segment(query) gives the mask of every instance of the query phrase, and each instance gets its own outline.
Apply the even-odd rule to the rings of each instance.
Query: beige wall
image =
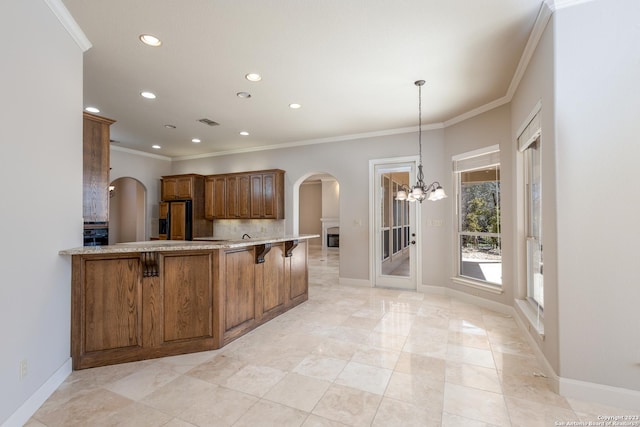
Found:
[[[322,218],[339,218],[340,214],[339,205],[339,198],[340,194],[339,189],[339,184],[336,180],[322,179]]]
[[[640,391],[640,288],[637,276],[640,202],[637,196],[637,183],[633,178],[640,156],[638,138],[640,134],[640,29],[638,22],[640,3],[636,0],[596,0],[558,11],[554,20],[555,42],[555,81],[557,224],[558,297],[560,344],[560,375],[568,381],[561,382],[561,390],[574,390],[572,379]],[[617,403],[632,401],[629,393],[611,401]],[[640,408],[640,394],[635,394],[636,409]]]
[[[0,323],[2,327],[2,340],[0,354],[0,425],[22,425],[48,395],[41,388],[52,387],[51,391],[70,373],[70,305],[71,259],[58,255],[58,250],[82,246],[82,51],[43,0],[0,1],[0,51],[2,55],[0,86],[0,144],[2,148],[0,159],[0,179],[3,183],[2,190],[3,208],[0,214],[0,268],[2,280],[0,284]],[[27,377],[19,379],[19,365],[22,360],[27,360]]]
[[[304,182],[300,187],[299,194],[299,234],[321,234],[322,228],[321,218],[323,207],[322,189],[323,185],[320,181]],[[321,245],[320,237],[314,239],[310,239],[309,244]]]

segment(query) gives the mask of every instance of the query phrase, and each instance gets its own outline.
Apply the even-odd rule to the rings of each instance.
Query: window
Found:
[[[525,190],[527,242],[527,272],[528,298],[542,309],[544,305],[543,269],[542,246],[542,209],[541,166],[540,138],[538,138],[524,150],[525,160]]]
[[[501,287],[502,283],[501,223],[500,208],[500,174],[499,151],[497,145],[480,150],[454,157],[454,170],[457,180],[457,270],[457,276],[461,278]]]
[[[535,315],[531,320],[538,330],[543,333],[542,317],[544,304],[543,255],[542,222],[542,177],[541,126],[539,108],[537,105],[537,110],[518,138],[518,150],[522,156],[522,174],[524,186],[520,191],[524,194],[523,217],[523,234],[520,238],[524,247],[523,251],[526,261],[526,299],[532,309],[531,313]]]

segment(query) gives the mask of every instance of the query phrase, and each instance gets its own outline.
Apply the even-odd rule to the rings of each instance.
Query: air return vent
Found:
[[[220,124],[212,120],[205,118],[201,118],[203,119],[199,119],[198,121],[209,126],[217,126]]]

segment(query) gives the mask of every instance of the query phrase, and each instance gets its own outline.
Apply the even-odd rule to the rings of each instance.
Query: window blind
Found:
[[[529,123],[518,137],[518,150],[521,152],[527,149],[541,134],[541,130],[540,115],[538,111]]]
[[[501,164],[500,163],[500,153],[497,145],[485,149],[470,153],[468,153],[453,157],[453,172],[462,172],[480,169]]]

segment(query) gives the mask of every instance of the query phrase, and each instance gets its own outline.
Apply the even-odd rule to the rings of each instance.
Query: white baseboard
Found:
[[[559,393],[563,396],[590,402],[594,402],[605,405],[620,408],[632,410],[638,410],[640,407],[640,391],[631,390],[594,383],[587,382],[560,377],[559,382]]]
[[[365,287],[372,287],[371,282],[367,279],[360,279],[344,278],[340,277],[339,280],[339,284],[342,285],[350,286]]]
[[[419,285],[417,290],[426,294],[446,295],[501,313],[511,315],[515,319],[522,334],[528,342],[541,366],[543,373],[551,382],[551,386],[554,391],[562,396],[624,409],[637,410],[640,406],[640,391],[633,390],[559,377],[546,358],[528,329],[528,320],[514,307],[472,295],[446,287]]]
[[[26,401],[3,423],[1,427],[21,427],[27,422],[46,400],[47,400],[72,372],[72,359],[68,358],[62,366],[54,372],[54,374]]]

